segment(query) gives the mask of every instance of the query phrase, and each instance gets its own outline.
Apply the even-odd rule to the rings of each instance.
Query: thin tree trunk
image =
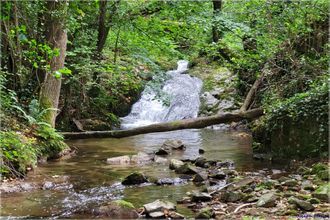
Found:
[[[215,17],[219,15],[222,9],[222,0],[214,0],[212,1],[213,5],[213,16]],[[220,40],[221,34],[216,24],[213,24],[212,31],[212,36],[213,42],[217,43]]]
[[[188,119],[180,120],[169,122],[155,124],[141,127],[125,130],[98,131],[76,132],[62,132],[65,138],[73,139],[94,138],[105,138],[110,137],[115,138],[119,138],[149,133],[171,131],[185,129],[192,129],[203,128],[212,125],[216,124],[232,122],[236,122],[245,119],[253,119],[263,115],[263,109],[254,109],[244,112],[230,113],[226,113],[213,116],[204,117],[200,117],[192,119]]]
[[[99,19],[98,32],[97,51],[96,51],[98,56],[100,55],[103,49],[110,27],[108,26],[106,26],[106,12],[108,0],[100,0],[99,3]]]
[[[47,9],[46,14],[47,21],[45,33],[47,42],[53,49],[58,48],[60,53],[59,56],[53,58],[50,63],[50,71],[46,73],[45,77],[40,93],[40,102],[41,106],[45,109],[50,108],[58,108],[59,99],[61,87],[61,78],[55,78],[53,75],[54,72],[64,67],[65,56],[67,41],[67,35],[64,29],[64,24],[66,12],[66,1],[47,1],[46,6]],[[57,111],[52,110],[47,112],[45,116],[44,115],[44,120],[49,123],[53,127],[55,127],[55,120],[57,115]]]
[[[110,12],[110,16],[107,16],[107,5],[108,1],[106,0],[100,0],[99,3],[99,19],[98,34],[98,38],[96,52],[96,58],[99,58],[105,45],[108,34],[115,14],[116,14],[119,4],[120,0],[117,0],[112,4]]]
[[[244,102],[239,110],[243,112],[248,110],[251,107],[256,95],[259,88],[263,80],[267,70],[266,71],[266,67],[264,67],[261,72],[261,74],[255,81],[248,93],[246,97],[245,98]]]

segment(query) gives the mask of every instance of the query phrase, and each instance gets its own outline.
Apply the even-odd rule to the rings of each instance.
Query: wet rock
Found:
[[[193,179],[193,182],[197,183],[201,183],[207,180],[208,179],[208,175],[207,172],[200,172],[196,174]]]
[[[191,180],[193,177],[191,175],[185,174],[183,174],[179,176],[180,179],[187,180]]]
[[[186,147],[181,140],[167,140],[163,143],[162,148],[167,149],[180,150],[184,150]]]
[[[112,202],[104,206],[99,207],[93,210],[92,213],[93,214],[99,217],[105,218],[118,219],[137,219],[139,216],[137,212],[135,210],[133,205],[132,204],[122,200],[118,201]]]
[[[202,202],[209,201],[213,198],[212,197],[210,194],[202,192],[197,191],[193,191],[191,195],[191,201],[194,202]]]
[[[154,162],[157,163],[162,164],[166,164],[168,161],[168,159],[163,157],[159,156],[156,155],[154,158]]]
[[[199,154],[204,154],[205,152],[205,150],[201,148],[199,150]]]
[[[314,191],[315,189],[315,188],[311,181],[307,180],[306,180],[302,182],[301,188],[305,190]]]
[[[272,193],[268,193],[261,196],[257,202],[256,206],[257,205],[259,207],[265,207],[267,208],[276,206],[276,200],[279,198],[274,194],[276,193],[270,192]]]
[[[42,189],[45,190],[49,190],[55,187],[55,184],[53,182],[47,181],[43,184]]]
[[[229,176],[233,177],[238,176],[238,172],[236,170],[230,169],[226,169],[222,171],[227,175],[228,176]]]
[[[147,154],[143,152],[139,152],[137,155],[133,155],[131,158],[131,163],[138,164],[144,164],[151,163],[153,159],[153,157],[152,156]]]
[[[143,183],[148,182],[148,179],[144,176],[145,175],[139,172],[135,172],[131,174],[125,178],[122,182],[123,185],[134,185]]]
[[[209,175],[210,178],[219,179],[217,180],[222,180],[226,178],[226,174],[222,171],[220,170],[212,170]]]
[[[161,200],[157,200],[151,203],[146,204],[143,206],[146,214],[149,216],[153,215],[153,214],[151,213],[160,212],[164,213],[164,211],[174,211],[176,210],[176,206],[172,203],[168,201]],[[159,213],[154,214],[154,215],[158,215]]]
[[[282,186],[286,186],[293,187],[298,185],[298,184],[297,180],[292,179],[288,179],[290,180],[287,180],[281,183]]]
[[[154,153],[157,155],[169,155],[171,153],[170,150],[171,149],[164,148],[162,147]]]
[[[176,173],[181,174],[196,174],[200,172],[200,170],[196,167],[187,163],[185,163],[185,164],[181,166],[176,169],[175,170]]]
[[[222,168],[234,168],[234,162],[231,160],[224,160],[226,161],[221,161],[216,163],[216,166]]]
[[[213,96],[212,96],[210,92],[205,92],[201,95],[202,101],[203,102],[205,107],[208,110],[212,110],[210,109],[216,108],[220,101]]]
[[[24,191],[31,191],[35,189],[36,189],[36,185],[31,183],[23,182],[24,183],[20,184],[20,186],[23,192]]]
[[[214,217],[214,212],[211,207],[204,207],[206,208],[202,208],[196,216],[195,218],[198,219],[212,219],[210,218]]]
[[[292,197],[290,197],[288,201],[290,204],[294,204],[301,209],[305,211],[313,211],[315,208],[312,204],[306,201],[302,200]]]
[[[175,159],[171,159],[170,161],[169,168],[173,170],[179,169],[180,167],[184,165],[184,164],[185,163],[180,160]]]
[[[246,187],[255,182],[254,178],[250,177],[245,177],[245,178],[234,183],[228,187],[228,190],[236,190],[241,188]]]
[[[242,199],[243,198],[243,194],[239,192],[231,191],[227,191],[221,194],[221,200],[225,202],[236,202]]]
[[[117,157],[107,158],[107,164],[114,165],[126,165],[130,163],[130,157],[128,156],[121,156]]]
[[[200,167],[205,168],[209,167],[209,164],[208,166],[206,158],[202,157],[198,157],[195,161],[194,165],[195,163],[195,167],[196,166]]]

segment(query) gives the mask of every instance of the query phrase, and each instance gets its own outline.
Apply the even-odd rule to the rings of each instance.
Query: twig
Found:
[[[235,209],[233,213],[236,213],[242,208],[256,204],[255,201],[254,203],[250,203],[244,204],[240,206],[239,206]]]

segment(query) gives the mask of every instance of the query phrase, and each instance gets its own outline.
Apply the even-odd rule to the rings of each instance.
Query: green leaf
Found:
[[[66,75],[71,75],[72,71],[69,69],[65,67],[63,68],[62,68],[58,70],[61,74]]]
[[[55,71],[53,75],[55,78],[60,79],[62,75],[59,71]]]

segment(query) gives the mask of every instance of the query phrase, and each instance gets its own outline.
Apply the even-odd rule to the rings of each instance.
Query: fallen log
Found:
[[[70,139],[99,138],[120,138],[142,134],[150,133],[171,131],[185,129],[194,129],[203,128],[212,125],[223,123],[235,122],[240,121],[244,119],[254,119],[263,115],[263,110],[259,108],[243,112],[231,112],[205,117],[201,117],[190,119],[179,120],[170,122],[160,123],[124,130],[97,131],[73,132],[63,132],[61,133],[65,138]]]

